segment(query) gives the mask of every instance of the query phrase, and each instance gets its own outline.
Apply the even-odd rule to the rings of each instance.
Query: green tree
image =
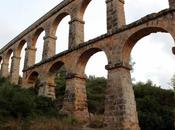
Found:
[[[88,105],[89,111],[90,112],[96,114],[103,114],[104,112],[105,96],[106,84],[107,82],[105,78],[103,77],[101,77],[89,76],[87,80],[86,86],[87,90]]]
[[[146,82],[148,83],[144,83],[140,82],[134,85],[134,89],[137,106],[137,109],[139,118],[139,122],[142,130],[174,130],[173,122],[174,120],[173,114],[175,106],[174,92],[171,90],[165,90],[160,88],[159,86],[153,85],[151,81]]]
[[[55,81],[56,85],[55,91],[56,95],[56,102],[58,109],[61,109],[62,107],[65,93],[66,85],[66,70],[64,66],[60,68],[56,75]]]

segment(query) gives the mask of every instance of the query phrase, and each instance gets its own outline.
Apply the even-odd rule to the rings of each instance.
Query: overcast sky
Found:
[[[160,33],[156,33],[143,38],[138,42],[132,51],[132,56],[133,60],[136,64],[134,66],[134,70],[132,76],[135,80],[135,82],[142,81],[152,80],[154,84],[160,85],[165,88],[170,88],[169,82],[171,78],[175,72],[175,60],[174,56],[171,51],[171,49],[174,44],[172,37],[168,34]],[[62,1],[60,0],[3,0],[0,5],[0,13],[1,17],[0,24],[0,47],[2,47],[13,38],[47,12]],[[85,41],[94,38],[99,35],[106,33],[106,9],[105,0],[92,0],[85,13],[84,19],[85,23]],[[150,13],[157,12],[163,9],[168,8],[168,0],[133,0],[125,0],[125,10],[126,20],[127,24],[132,22]],[[90,75],[88,74],[99,76],[107,76],[107,71],[103,68],[107,63],[106,55],[102,52],[94,55],[89,61],[86,68],[86,74]],[[58,36],[57,45],[57,54],[63,50],[67,49],[68,25],[68,21],[70,21],[70,17],[68,16],[61,22],[57,31],[57,38]],[[38,42],[42,43],[37,45],[38,50],[42,50],[41,44],[43,43],[42,38],[44,36],[44,32],[39,38]],[[41,58],[40,53],[37,53],[37,63]],[[23,55],[21,62],[24,60]],[[95,65],[98,63],[98,66]]]

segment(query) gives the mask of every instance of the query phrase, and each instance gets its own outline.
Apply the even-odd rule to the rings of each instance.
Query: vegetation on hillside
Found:
[[[51,129],[60,130],[81,130],[81,127],[76,128],[76,126],[80,124],[73,118],[63,114],[58,111],[58,102],[62,102],[64,97],[65,89],[65,72],[61,72],[56,80],[57,85],[56,90],[57,100],[54,101],[48,98],[44,97],[38,97],[36,93],[33,89],[22,89],[18,86],[14,86],[12,85],[4,79],[0,79],[0,130],[53,130]],[[136,100],[137,104],[137,109],[139,118],[139,122],[142,130],[174,130],[173,124],[174,118],[175,99],[173,90],[165,90],[153,84],[153,83],[149,81],[146,83],[138,83],[133,85]],[[99,118],[104,112],[104,104],[106,84],[106,78],[97,78],[93,76],[89,76],[87,80],[86,86],[87,90],[88,104],[89,112],[95,115],[100,115]],[[101,126],[100,121],[99,126]]]
[[[137,106],[137,109],[139,118],[139,122],[142,129],[143,130],[174,130],[174,126],[173,125],[175,117],[174,118],[175,106],[175,96],[173,90],[165,90],[155,85],[150,81],[146,82],[148,83],[143,83],[141,82],[134,85],[134,89]]]
[[[14,86],[4,79],[0,79],[0,126],[0,130],[51,130],[49,129],[64,130],[74,130],[75,124],[78,122],[73,118],[63,114],[58,111],[54,101],[53,102],[50,98],[42,97],[37,96],[34,90],[32,89],[22,89],[18,86]]]

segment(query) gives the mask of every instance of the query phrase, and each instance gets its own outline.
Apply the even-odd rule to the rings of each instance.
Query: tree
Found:
[[[101,77],[89,76],[86,83],[87,92],[88,104],[89,112],[93,113],[94,114],[102,114],[104,113],[105,99],[105,93],[107,80],[103,77]]]
[[[65,95],[66,83],[66,70],[64,66],[62,67],[61,67],[57,73],[55,80],[56,86],[55,90],[56,98],[56,102],[58,109],[61,109],[63,105],[64,95]]]
[[[173,118],[174,113],[175,103],[174,92],[171,90],[167,90],[161,89],[159,86],[153,85],[153,83],[149,81],[146,83],[144,83],[140,82],[134,85],[134,89],[137,106],[137,109],[139,118],[139,122],[142,130],[174,130],[173,121],[174,123],[174,116]]]

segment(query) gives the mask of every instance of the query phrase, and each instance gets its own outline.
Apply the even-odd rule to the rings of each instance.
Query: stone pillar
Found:
[[[14,56],[12,58],[12,62],[10,76],[10,82],[13,84],[17,85],[19,80],[19,74],[20,60],[22,58]]]
[[[119,28],[123,25],[125,25],[125,19],[124,4],[124,0],[106,0],[107,8],[107,29],[109,33],[111,31]]]
[[[175,0],[169,0],[169,8],[175,8]]]
[[[8,78],[9,74],[8,69],[9,64],[5,62],[4,63],[4,59],[3,62],[1,66],[1,77]]]
[[[89,113],[88,115],[87,99],[86,90],[86,85],[85,87],[86,80],[85,76],[78,75],[76,74],[68,73],[67,76],[66,85],[66,89],[64,101],[63,106],[63,111],[70,115],[72,115],[79,120],[83,121],[87,121],[88,117]]]
[[[38,87],[39,88],[38,95],[41,96],[48,97],[54,99],[56,99],[55,90],[56,85],[52,84],[50,84],[46,81],[39,81],[41,82]]]
[[[36,48],[27,47],[25,50],[26,52],[25,51],[26,54],[25,55],[24,68],[25,69],[35,64],[35,58],[36,52]]]
[[[57,37],[55,36],[46,35],[43,39],[44,39],[44,45],[42,57],[42,60],[45,60],[55,55],[56,51],[56,41]]]
[[[132,86],[130,72],[130,67],[127,65],[122,64],[124,63],[118,63],[114,65],[107,65],[106,68],[108,71],[108,78],[106,94],[105,105],[105,122],[109,128],[115,128],[115,130],[140,130],[138,121],[135,98]]]
[[[49,78],[51,78],[46,74],[40,74],[40,77],[39,75],[37,86],[34,87],[37,87],[39,89],[38,94],[39,96],[43,96],[48,97],[54,99],[56,98],[55,92],[55,88],[56,86],[54,82],[54,78],[53,77],[53,82],[49,82]]]
[[[83,20],[77,18],[73,18],[69,23],[70,24],[69,29],[69,49],[76,47],[77,45],[83,42],[84,42],[84,21],[81,21]]]

